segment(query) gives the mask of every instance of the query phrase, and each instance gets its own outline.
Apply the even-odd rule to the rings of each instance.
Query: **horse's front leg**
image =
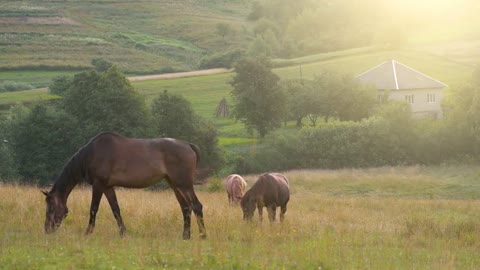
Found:
[[[103,189],[93,184],[92,189],[92,197],[90,211],[90,215],[89,224],[85,234],[87,235],[93,232],[93,230],[95,226],[95,222],[96,216],[103,193]]]
[[[116,196],[116,194],[113,187],[110,187],[104,191],[105,196],[106,196],[114,216],[116,220],[120,230],[120,236],[124,236],[126,229],[121,216],[120,211],[120,210]]]

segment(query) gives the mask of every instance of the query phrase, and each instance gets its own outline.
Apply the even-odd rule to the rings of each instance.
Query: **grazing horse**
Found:
[[[285,213],[287,209],[287,204],[290,198],[289,181],[285,176],[279,173],[263,173],[255,183],[245,194],[242,198],[240,203],[243,211],[244,220],[250,220],[253,216],[256,206],[258,209],[260,221],[262,221],[263,207],[267,208],[269,218],[270,222],[275,221],[276,210],[277,206],[281,208],[280,217],[280,221],[283,222]]]
[[[68,161],[50,191],[42,191],[46,196],[46,210],[45,233],[53,233],[59,226],[68,213],[67,202],[68,197],[74,187],[83,180],[92,185],[92,196],[89,222],[86,234],[91,234],[95,226],[95,219],[103,193],[107,199],[120,230],[120,235],[124,235],[126,229],[122,219],[114,188],[116,186],[131,188],[145,188],[165,179],[173,190],[182,210],[184,221],[183,239],[190,239],[190,233],[191,211],[195,214],[202,239],[206,237],[206,232],[203,220],[202,206],[193,189],[194,177],[199,159],[199,149],[196,145],[186,142],[169,138],[141,139],[128,138],[112,132],[103,132],[94,137],[74,155]]]
[[[238,204],[243,196],[247,183],[240,175],[236,174],[231,174],[226,178],[225,185],[228,197],[229,202],[231,206],[236,205]]]

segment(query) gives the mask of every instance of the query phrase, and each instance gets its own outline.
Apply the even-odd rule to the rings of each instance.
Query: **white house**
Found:
[[[360,82],[373,85],[377,88],[379,99],[383,98],[387,95],[389,100],[404,100],[410,104],[413,113],[418,116],[430,116],[434,118],[441,118],[443,115],[441,105],[443,90],[447,85],[424,74],[394,60],[389,60],[360,74],[356,77]]]

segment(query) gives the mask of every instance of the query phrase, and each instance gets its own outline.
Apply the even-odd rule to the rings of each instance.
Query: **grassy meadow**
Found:
[[[142,190],[117,189],[117,195],[127,229],[127,235],[123,239],[119,237],[116,223],[105,199],[101,204],[94,233],[87,237],[83,235],[87,225],[90,200],[90,187],[75,188],[68,201],[70,214],[55,235],[45,235],[43,231],[44,207],[43,196],[36,187],[7,184],[0,185],[1,197],[0,204],[0,268],[5,269],[311,269],[478,269],[480,262],[478,255],[480,239],[480,194],[479,169],[474,166],[452,166],[429,167],[391,167],[357,170],[338,170],[290,171],[284,173],[290,178],[292,194],[284,224],[258,223],[257,212],[251,225],[243,223],[241,209],[228,207],[227,197],[219,180],[212,179],[209,186],[196,186],[197,194],[203,204],[208,236],[206,240],[200,240],[196,223],[192,218],[192,241],[181,241],[182,219],[180,209],[171,190],[158,192]],[[246,177],[250,187],[257,178],[253,174]]]

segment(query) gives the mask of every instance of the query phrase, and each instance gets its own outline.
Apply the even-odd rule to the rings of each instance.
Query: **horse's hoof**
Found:
[[[183,236],[183,240],[190,240],[190,234],[188,233],[184,233]]]

